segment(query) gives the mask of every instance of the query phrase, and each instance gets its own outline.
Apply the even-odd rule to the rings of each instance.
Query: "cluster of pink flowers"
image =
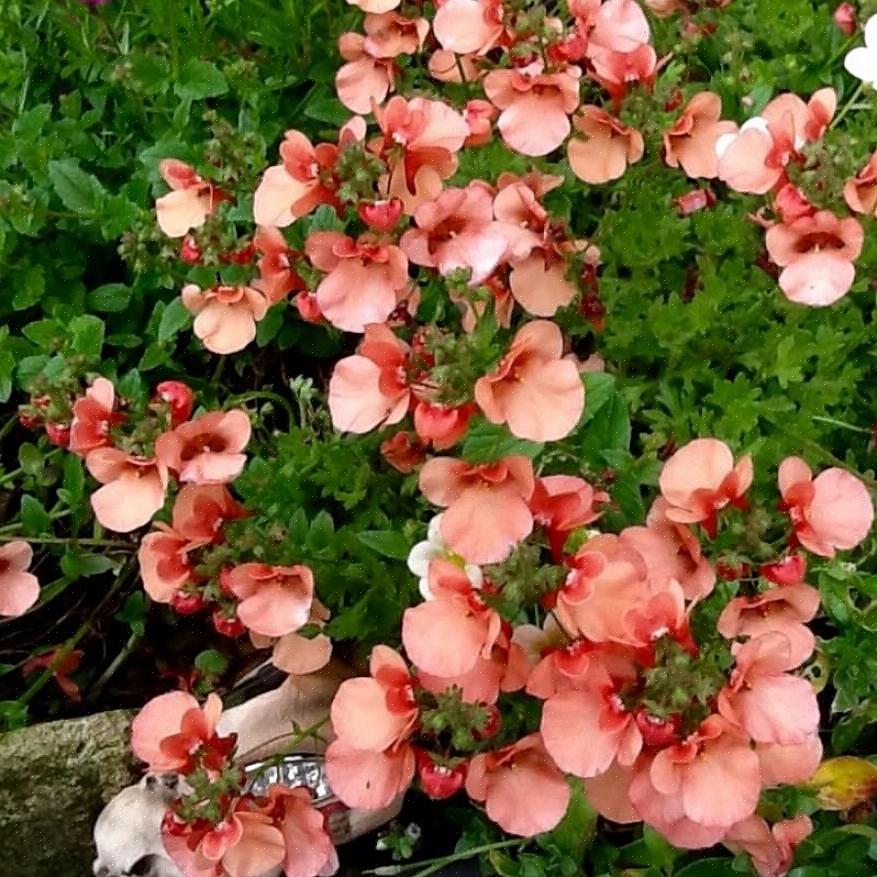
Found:
[[[421,468],[420,483],[427,498],[446,509],[428,543],[412,552],[412,569],[426,576],[425,601],[405,611],[401,638],[412,668],[394,651],[382,645],[372,652],[370,677],[344,681],[331,708],[336,739],[327,750],[327,768],[334,790],[350,807],[384,807],[417,778],[431,797],[447,797],[463,787],[506,832],[527,836],[552,829],[565,814],[570,792],[563,774],[582,778],[589,801],[604,817],[622,823],[645,821],[678,847],[701,848],[720,842],[750,851],[764,874],[786,873],[793,845],[809,832],[802,818],[770,827],[754,813],[763,789],[807,780],[820,761],[819,712],[813,687],[794,671],[811,657],[816,640],[807,625],[819,610],[819,592],[804,581],[806,563],[797,546],[826,557],[861,543],[873,523],[873,504],[863,483],[835,467],[814,477],[801,459],[789,458],[780,466],[779,485],[791,528],[787,553],[742,579],[736,596],[716,608],[716,565],[707,558],[704,537],[715,538],[730,508],[746,515],[753,470],[749,456],[735,462],[729,447],[716,439],[698,439],[679,449],[665,464],[646,525],[629,527],[616,535],[583,529],[600,517],[593,503],[604,498],[582,480],[565,476],[535,477],[529,458],[512,457],[480,467],[438,456]],[[549,609],[543,625],[512,623],[501,613],[513,568],[501,564],[529,538],[560,581],[523,609]],[[485,712],[471,752],[450,749],[427,718],[437,699],[452,694]],[[539,727],[515,727],[516,737],[504,734],[496,704],[501,692],[519,692],[542,701]],[[573,532],[583,537],[574,553],[564,551]],[[714,620],[705,628],[701,611],[707,605]]]
[[[273,647],[273,663],[290,674],[313,673],[326,664],[331,654],[331,643],[323,633],[307,638],[297,632],[307,625],[323,626],[329,613],[314,596],[314,578],[311,570],[305,565],[282,566],[258,562],[237,562],[237,552],[226,543],[225,523],[248,517],[250,513],[236,501],[223,484],[185,484],[175,498],[171,525],[157,523],[154,530],[142,539],[139,550],[140,569],[145,590],[154,601],[171,605],[178,614],[189,615],[210,609],[214,629],[228,637],[238,637],[248,631],[255,647]]]
[[[202,708],[191,694],[174,691],[149,701],[132,724],[132,749],[152,773],[173,772],[183,775],[183,794],[170,807],[161,826],[165,850],[187,877],[258,877],[280,867],[288,877],[314,877],[334,874],[339,862],[322,814],[314,807],[310,790],[271,785],[263,797],[245,791],[245,777],[235,765],[236,735],[222,735],[217,731],[223,707],[217,695],[210,695]]]
[[[241,471],[246,461],[244,452],[252,430],[246,411],[212,412],[190,420],[195,398],[189,387],[178,381],[167,381],[158,385],[146,412],[135,420],[128,417],[116,398],[115,386],[107,378],[97,377],[81,398],[73,402],[68,448],[84,459],[87,470],[102,486],[91,495],[91,504],[98,522],[112,531],[127,533],[147,524],[164,505],[171,477],[183,484],[222,485],[231,482]]]

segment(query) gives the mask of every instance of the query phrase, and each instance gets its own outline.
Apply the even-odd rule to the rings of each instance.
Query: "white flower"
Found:
[[[870,17],[865,26],[865,45],[853,49],[845,55],[844,64],[845,68],[850,74],[877,89],[877,15]]]
[[[464,563],[463,559],[448,548],[441,535],[440,528],[443,515],[439,514],[431,520],[428,527],[427,540],[419,542],[412,547],[407,560],[409,570],[419,578],[419,590],[425,600],[431,600],[434,596],[430,590],[428,578],[430,562],[434,559],[439,558],[451,561],[461,567],[469,579],[472,587],[476,589],[482,587],[483,577],[481,569],[476,565]]]

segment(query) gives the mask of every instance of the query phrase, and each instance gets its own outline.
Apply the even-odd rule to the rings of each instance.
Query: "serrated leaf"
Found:
[[[399,532],[392,530],[371,530],[357,533],[357,539],[365,545],[383,556],[396,560],[403,560],[407,559],[411,546],[407,539]]]
[[[222,95],[228,91],[228,85],[224,76],[213,63],[197,59],[191,59],[184,65],[180,71],[179,77],[174,85],[174,91],[182,100],[187,101],[199,100]]]
[[[609,399],[598,411],[582,432],[583,437],[582,450],[587,461],[595,467],[609,462],[611,456],[604,456],[605,451],[628,451],[631,437],[631,424],[626,405],[618,393],[613,392]]]
[[[42,265],[30,265],[27,270],[16,276],[12,301],[12,305],[15,310],[23,310],[37,304],[45,293],[46,285],[44,269]]]
[[[103,345],[104,331],[104,323],[99,317],[89,314],[83,314],[70,321],[67,328],[69,335],[69,347],[71,352],[90,359],[99,359]]]
[[[55,191],[65,207],[78,214],[86,215],[94,212],[105,194],[105,190],[97,178],[81,169],[77,160],[68,158],[49,162],[48,167],[49,176]]]
[[[462,449],[462,457],[473,463],[482,463],[494,461],[510,455],[522,455],[532,458],[538,457],[543,448],[543,444],[519,439],[511,435],[504,426],[491,424],[485,420],[474,424],[470,427]]]
[[[591,372],[584,375],[586,396],[585,397],[585,408],[581,426],[587,424],[611,398],[615,392],[615,377],[604,372]]]

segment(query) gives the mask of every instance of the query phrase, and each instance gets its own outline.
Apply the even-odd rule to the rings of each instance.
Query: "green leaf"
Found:
[[[93,360],[99,359],[103,345],[104,331],[104,323],[99,317],[89,314],[84,314],[74,318],[68,325],[67,330],[69,334],[69,345],[71,352]]]
[[[349,119],[351,114],[337,98],[327,97],[310,101],[304,110],[304,115],[314,120],[335,126],[341,126]]]
[[[220,676],[228,669],[229,663],[228,657],[215,649],[208,649],[199,653],[194,660],[194,666],[203,673],[214,676]]]
[[[20,516],[25,535],[36,536],[51,530],[51,519],[42,504],[35,497],[25,494],[21,500]]]
[[[383,556],[396,560],[406,560],[410,551],[411,546],[407,539],[400,533],[394,530],[370,530],[357,533],[357,539],[365,545]]]
[[[19,447],[18,456],[19,464],[24,472],[28,475],[33,476],[37,476],[42,472],[44,464],[43,459],[43,455],[37,446],[31,443],[25,442]]]
[[[674,877],[739,877],[739,873],[734,870],[732,858],[716,858],[701,859],[687,865],[674,873]]]
[[[191,325],[192,317],[183,304],[181,298],[176,298],[167,305],[162,313],[157,334],[157,339],[160,344],[164,344],[172,339],[183,329]]]
[[[81,459],[73,454],[66,454],[63,465],[63,488],[67,493],[67,503],[72,506],[80,504],[84,500],[85,482],[84,470]]]
[[[628,451],[631,435],[631,424],[626,406],[619,393],[613,393],[606,403],[602,405],[583,431],[582,451],[589,464],[596,466],[609,462],[612,457],[607,458],[603,453],[609,451]]]
[[[145,618],[150,604],[149,599],[143,591],[136,591],[128,596],[120,611],[114,615],[115,619],[128,624],[133,634],[142,635],[145,631]]]
[[[228,85],[224,76],[213,63],[196,59],[191,59],[182,68],[178,79],[174,86],[174,91],[183,101],[193,101],[222,95],[228,92]]]
[[[23,310],[30,307],[39,302],[45,293],[46,286],[44,269],[42,265],[31,265],[27,270],[17,276],[14,283],[15,293],[12,300],[12,305],[15,310]]]
[[[504,426],[492,424],[486,421],[480,421],[470,426],[462,451],[462,456],[472,463],[481,463],[494,461],[510,455],[523,455],[535,459],[541,452],[544,444],[519,439],[511,435]]]
[[[132,294],[131,288],[122,283],[111,283],[100,286],[88,293],[86,301],[88,309],[100,312],[119,312],[124,311],[130,301]]]
[[[335,531],[332,517],[326,510],[322,510],[311,520],[307,541],[308,546],[315,550],[319,550],[328,547],[331,541]]]
[[[597,813],[586,800],[580,780],[573,778],[568,778],[571,789],[570,801],[564,818],[550,833],[544,836],[546,840],[554,843],[564,853],[574,860],[581,862],[587,849],[595,837],[597,820]]]
[[[615,377],[604,372],[589,372],[584,375],[586,396],[585,408],[582,425],[586,425],[615,394]]]
[[[12,392],[12,379],[15,369],[16,363],[13,354],[7,350],[2,350],[0,353],[0,402],[4,403],[8,401]]]
[[[49,162],[48,167],[49,176],[55,191],[65,207],[76,213],[86,215],[95,212],[105,193],[103,186],[94,176],[82,170],[77,160],[68,158]]]

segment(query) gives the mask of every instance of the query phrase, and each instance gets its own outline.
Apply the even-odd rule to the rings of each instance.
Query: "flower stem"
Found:
[[[424,860],[414,863],[385,866],[364,871],[363,875],[375,875],[375,877],[393,877],[413,870],[422,866],[427,866],[407,877],[426,877],[436,872],[448,864],[465,860],[489,851],[515,846],[519,847],[526,843],[526,839],[511,839],[487,844],[472,848],[468,850],[433,859]]]
[[[846,423],[845,422],[828,417],[814,415],[811,419],[821,422],[866,435],[872,435],[872,430]]]
[[[137,548],[137,543],[112,540],[71,537],[23,537],[19,535],[0,535],[0,542],[9,542],[24,538],[30,543],[39,544],[78,545],[100,547],[109,547],[127,551],[132,551]]]
[[[329,721],[329,715],[327,714],[313,724],[299,732],[293,734],[288,744],[282,752],[276,753],[265,760],[264,767],[269,767],[278,762],[300,743],[312,737],[316,737],[317,732]],[[291,734],[281,734],[267,740],[239,755],[234,759],[240,763],[245,763],[248,758],[258,751],[271,744],[289,738]]]
[[[252,400],[262,398],[275,402],[283,408],[288,416],[290,431],[295,423],[295,413],[290,403],[280,395],[276,393],[268,391],[251,391],[233,396],[228,399],[225,404],[227,406],[243,403]]]
[[[829,127],[834,129],[838,125],[852,107],[853,104],[863,91],[865,85],[864,81],[860,81],[858,85],[848,100],[841,109],[839,113],[835,116]]]

